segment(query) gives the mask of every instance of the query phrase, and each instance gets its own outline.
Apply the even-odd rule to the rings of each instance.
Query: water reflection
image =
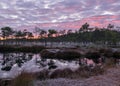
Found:
[[[0,62],[2,66],[2,68],[0,69],[4,70],[9,71],[14,64],[16,64],[20,67],[23,66],[21,65],[27,61],[31,60],[33,56],[33,54],[31,53],[2,53],[1,55],[0,53],[1,58],[0,56]]]
[[[101,65],[105,63],[108,58],[103,57],[95,59],[82,58],[75,60],[67,60],[69,61],[65,60],[62,60],[58,59],[60,60],[54,59],[45,59],[41,58],[40,54],[26,53],[1,53],[0,56],[0,67],[2,71],[10,71],[12,67],[13,67],[16,63],[19,68],[21,68],[22,67],[24,63],[26,63],[34,58],[34,61],[35,65],[39,67],[39,69],[45,68],[52,69],[60,68],[69,67],[72,69],[72,68],[76,68],[82,65],[93,66],[97,65]],[[116,62],[115,63],[119,64],[120,60],[119,62],[119,59],[114,59],[112,60]],[[28,62],[31,63],[33,62]]]
[[[50,59],[45,59],[41,58],[40,54],[26,53],[1,53],[0,56],[0,67],[2,71],[10,71],[14,65],[16,65],[20,68],[24,66],[25,69],[30,69],[31,66],[33,69],[39,67],[40,70],[45,69],[43,68],[49,69],[49,70],[58,68],[62,69],[63,68],[68,67],[72,69],[79,67],[79,60],[68,61],[64,60]],[[32,67],[33,65],[34,67],[34,68]]]

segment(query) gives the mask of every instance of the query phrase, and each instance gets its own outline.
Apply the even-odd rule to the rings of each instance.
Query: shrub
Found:
[[[58,60],[59,59],[70,60],[73,60],[81,57],[81,54],[80,53],[75,51],[71,51],[67,50],[68,51],[63,51],[57,52],[56,56]]]
[[[90,77],[90,68],[86,66],[82,66],[80,67],[76,70],[74,74],[75,78],[86,78]]]
[[[75,72],[75,73],[78,78],[82,77],[83,78],[89,78],[90,76],[94,76],[102,74],[104,74],[105,70],[99,66],[95,66],[94,68],[91,68],[87,66],[85,66],[78,68]]]
[[[108,49],[104,51],[103,55],[108,58],[111,58],[113,55],[113,51],[110,49]]]
[[[103,54],[104,53],[105,53],[107,49],[103,48],[99,49],[99,52]]]
[[[114,58],[106,58],[106,60],[104,66],[106,68],[116,67],[115,66]]]
[[[99,63],[99,59],[101,56],[99,52],[87,52],[85,56],[86,58],[91,59],[96,63]]]
[[[56,70],[53,72],[52,73],[50,76],[50,78],[69,78],[73,79],[78,78],[89,78],[91,76],[95,76],[100,74],[104,74],[105,70],[102,68],[98,66],[97,66],[93,68],[91,68],[87,66],[81,66],[83,67],[79,67],[77,70],[73,71],[72,70],[68,68],[61,70],[60,69]]]
[[[1,79],[0,80],[0,86],[10,86],[11,82],[11,80],[7,79],[9,80],[5,79],[7,80]]]
[[[81,56],[81,54],[80,53],[75,51],[69,50],[64,51],[52,52],[48,50],[44,50],[42,51],[41,52],[41,57],[44,58],[58,59],[68,60],[72,60],[78,58],[82,57]]]
[[[91,75],[96,76],[97,75],[104,74],[105,70],[106,69],[99,67],[101,66],[96,66],[92,69],[91,70]]]
[[[11,86],[33,86],[33,74],[22,72],[24,73],[22,73],[18,76],[12,80]]]
[[[51,52],[47,50],[43,50],[39,53],[41,53],[41,57],[44,58],[51,58],[51,59],[55,58],[55,53],[53,52]]]
[[[117,64],[119,64],[120,54],[120,52],[117,51],[113,53],[114,62]]]
[[[77,79],[80,78],[89,78],[91,76],[95,76],[100,74],[104,74],[105,70],[99,66],[97,66],[93,68],[91,68],[87,66],[82,66],[80,67],[76,70],[72,71],[70,68],[60,69],[54,70],[54,71],[50,73],[48,70],[44,70],[36,74],[37,79],[42,80],[48,79],[63,78]]]
[[[61,69],[56,70],[53,72],[52,73],[50,76],[50,78],[68,78],[72,75],[73,71],[71,69],[67,68],[66,68],[62,70],[59,70]]]
[[[37,79],[42,80],[49,79],[49,71],[48,70],[44,70],[42,71],[35,74],[35,75]]]
[[[118,59],[120,59],[120,52],[117,52],[117,51],[113,53],[113,58]]]

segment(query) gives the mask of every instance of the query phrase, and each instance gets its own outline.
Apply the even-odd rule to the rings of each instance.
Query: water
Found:
[[[43,70],[47,70],[45,69],[52,71],[56,69],[60,69],[69,68],[73,70],[77,69],[79,66],[78,61],[67,61],[63,60],[51,59],[42,59],[39,53],[38,54],[28,53],[0,53],[0,78],[12,78],[16,76],[22,72],[22,71],[27,72],[39,72]]]
[[[91,60],[86,58],[74,60],[68,60],[70,61],[66,60],[50,59],[45,59],[41,58],[40,54],[38,53],[39,54],[27,53],[0,53],[0,78],[12,78],[18,75],[22,72],[24,71],[25,72],[39,72],[43,70],[46,70],[53,71],[57,69],[60,69],[69,68],[74,71],[75,70],[81,66],[82,65],[94,66],[96,65],[93,60]],[[99,62],[98,65],[102,65],[102,62]]]
[[[21,64],[26,62],[27,61],[31,60],[33,56],[33,54],[31,53],[1,53],[0,56],[0,62],[2,66],[12,66],[17,63],[20,67],[21,65]]]
[[[0,53],[0,65],[3,67],[0,69],[7,67],[11,67],[11,69],[13,65],[17,64],[19,66],[17,67],[22,67],[22,65],[31,60],[34,58],[35,58],[35,64],[39,66],[44,65],[42,66],[46,65],[50,64],[49,63],[53,61],[54,63],[57,62],[61,63],[62,64],[66,65],[70,64],[68,65],[74,64],[79,65],[79,60],[74,60],[72,61],[68,60],[70,61],[64,60],[50,59],[45,59],[41,58],[40,54],[38,53],[39,54],[27,53]],[[81,62],[83,64],[87,63],[88,64],[93,64],[95,63],[91,60],[86,59],[82,59]],[[3,70],[5,71],[4,68]],[[5,70],[8,71],[10,70]]]

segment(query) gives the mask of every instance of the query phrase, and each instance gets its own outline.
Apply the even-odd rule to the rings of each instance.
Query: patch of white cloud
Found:
[[[115,2],[115,3],[110,4],[105,1],[102,0],[102,2],[98,2],[98,4],[95,3],[98,1],[94,0],[90,0],[92,1],[86,0],[11,0],[13,1],[7,0],[0,0],[0,12],[1,20],[4,20],[4,24],[6,21],[6,24],[11,21],[8,20],[14,20],[14,22],[11,22],[11,25],[16,23],[16,26],[21,25],[30,25],[36,23],[51,23],[68,22],[72,21],[81,20],[83,18],[87,18],[92,16],[103,15],[119,15],[120,11],[119,12],[120,8],[119,8],[115,6],[119,6],[120,4]],[[114,8],[118,10],[118,11],[111,10],[110,8]],[[69,8],[69,11],[66,10]]]
[[[49,4],[45,4],[44,7],[45,9],[49,9],[49,7],[50,9]]]
[[[95,9],[96,10],[100,9],[100,6],[99,5],[95,6],[94,10]]]
[[[68,16],[63,15],[58,18],[59,20],[63,20],[68,18]]]
[[[10,7],[5,3],[0,3],[0,8],[4,9],[8,9]]]
[[[10,18],[14,19],[18,18],[18,15],[11,15],[8,17],[12,17]]]
[[[70,15],[69,14],[69,18],[77,19],[81,19],[82,17],[81,13],[75,13]]]
[[[114,15],[116,13],[109,11],[105,11],[101,14],[104,15]]]
[[[56,23],[58,21],[55,19],[50,22],[52,23]]]

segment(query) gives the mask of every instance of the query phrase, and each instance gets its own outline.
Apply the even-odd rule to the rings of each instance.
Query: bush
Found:
[[[99,49],[99,52],[102,54],[106,52],[108,50],[104,48],[100,48],[102,49]]]
[[[41,53],[41,57],[44,58],[51,58],[51,59],[55,58],[55,53],[53,52],[51,52],[47,50],[43,50],[39,53]]]
[[[113,53],[113,58],[118,59],[120,59],[120,52],[117,52],[117,51]]]
[[[81,57],[81,54],[78,52],[74,51],[70,50],[72,51],[66,50],[68,51],[64,51],[60,52],[62,51],[56,53],[57,60],[58,59],[69,60],[73,60]]]
[[[108,49],[104,51],[103,55],[108,58],[111,58],[113,55],[113,51],[110,49]]]
[[[87,52],[85,56],[86,58],[91,59],[96,63],[99,63],[99,59],[101,56],[102,55],[98,52]]]
[[[104,74],[105,70],[106,69],[99,67],[101,66],[95,66],[92,70],[91,68],[91,72],[92,74],[90,75],[96,76],[97,75]]]
[[[49,71],[48,70],[44,70],[42,71],[35,74],[35,75],[37,79],[42,80],[49,79]]]
[[[81,57],[81,54],[78,52],[70,50],[65,50],[67,51],[63,50],[65,51],[52,52],[48,50],[44,50],[42,51],[41,52],[41,57],[44,58],[58,59],[69,60],[73,60]]]
[[[114,58],[106,58],[106,60],[104,66],[106,68],[111,68],[116,66],[114,60]]]
[[[52,73],[50,76],[50,78],[68,78],[72,75],[73,71],[71,69],[67,68],[66,69],[60,70],[61,69],[56,70],[53,72]]]
[[[36,74],[37,79],[42,80],[48,79],[63,78],[77,79],[80,78],[89,78],[90,76],[94,76],[102,74],[104,74],[105,70],[99,66],[97,66],[93,68],[86,66],[82,66],[80,67],[76,70],[72,71],[70,68],[60,69],[54,70],[54,71],[50,73],[48,70],[44,70]]]
[[[10,86],[11,82],[11,80],[7,79],[9,80],[5,79],[7,80],[1,79],[0,80],[0,86]]]
[[[74,74],[75,78],[89,78],[90,76],[90,68],[86,66],[81,66],[83,67],[80,67],[76,70]]]
[[[22,73],[18,76],[12,80],[11,86],[33,86],[33,74],[22,72],[24,73]]]
[[[99,66],[95,66],[94,68],[91,68],[87,66],[85,66],[78,68],[75,72],[75,73],[78,78],[82,77],[83,78],[89,78],[90,76],[94,76],[102,74],[104,74],[105,70]]]
[[[91,68],[87,66],[81,66],[83,67],[79,67],[77,70],[73,71],[72,70],[68,68],[61,70],[60,69],[56,70],[53,72],[52,73],[50,76],[50,78],[53,78],[51,79],[56,78],[69,78],[73,79],[78,78],[89,78],[91,76],[95,76],[100,74],[104,74],[105,70],[104,69],[99,67],[100,66],[97,66],[93,68]]]

